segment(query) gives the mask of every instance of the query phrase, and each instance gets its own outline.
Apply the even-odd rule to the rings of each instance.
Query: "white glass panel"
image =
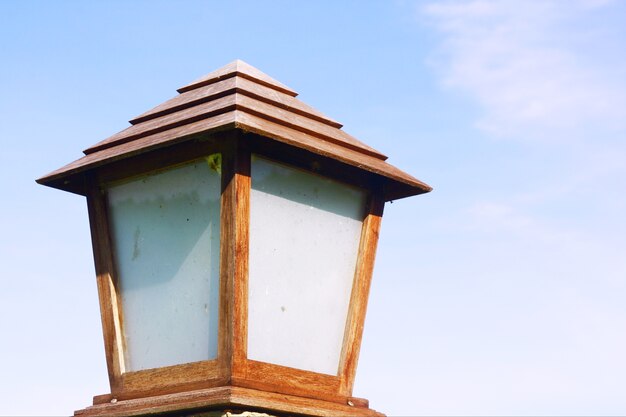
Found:
[[[337,374],[360,238],[365,201],[364,191],[300,170],[288,167],[253,156],[250,232],[248,355],[250,359],[333,375]]]
[[[220,175],[210,165],[214,166],[215,158],[197,162],[114,186],[107,189],[114,251],[122,300],[126,371],[133,371],[212,359],[217,356],[220,231]]]

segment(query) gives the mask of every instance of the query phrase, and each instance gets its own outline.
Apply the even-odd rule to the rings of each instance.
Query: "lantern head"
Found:
[[[364,400],[351,397],[384,202],[427,192],[430,187],[386,162],[387,157],[341,130],[342,125],[295,98],[297,93],[242,61],[236,61],[178,90],[179,95],[130,121],[132,126],[85,150],[82,158],[39,179],[39,183],[87,197],[111,394],[94,397],[94,406],[78,411],[77,415],[134,415],[219,409],[246,409],[309,415],[378,415]]]

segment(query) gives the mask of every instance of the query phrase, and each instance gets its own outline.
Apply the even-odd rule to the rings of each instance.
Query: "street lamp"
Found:
[[[365,400],[351,397],[384,202],[430,191],[430,187],[385,162],[387,157],[340,130],[342,126],[295,98],[296,92],[242,61],[236,61],[178,90],[179,95],[132,120],[129,128],[85,150],[84,157],[39,179],[38,183],[87,196],[107,363],[111,393],[94,397],[94,406],[77,411],[76,415],[140,415],[233,409],[309,415],[378,415]]]

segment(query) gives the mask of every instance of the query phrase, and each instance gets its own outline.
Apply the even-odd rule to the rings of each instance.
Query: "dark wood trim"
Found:
[[[172,154],[165,149],[142,155],[131,164],[112,165],[90,177],[88,199],[94,251],[94,257],[102,272],[97,272],[107,360],[112,396],[134,398],[140,395],[168,392],[175,392],[186,387],[205,388],[228,383],[228,371],[221,372],[224,367],[218,367],[218,360],[206,361],[133,372],[124,372],[124,342],[122,305],[118,289],[113,249],[109,226],[110,219],[108,213],[105,187],[106,183],[152,172],[171,169],[176,166],[185,164],[214,153],[223,153],[228,150],[221,144],[216,144],[214,138],[210,138],[199,146],[191,147],[183,147],[181,152]],[[224,305],[222,294],[220,289],[220,304]],[[223,330],[220,326],[219,332],[221,336]]]
[[[346,325],[339,369],[341,384],[339,391],[342,395],[351,396],[355,378],[363,331],[372,276],[373,274],[376,251],[384,206],[384,201],[381,193],[375,192],[370,195],[368,203],[367,212],[364,220],[357,264]]]
[[[170,169],[177,165],[186,164],[196,159],[208,156],[215,153],[222,153],[225,148],[225,144],[228,133],[232,134],[232,132],[219,132],[213,135],[208,135],[191,140],[173,147],[167,147],[161,148],[142,154],[125,159],[113,162],[96,170],[99,184],[105,184],[122,180],[128,180],[134,177],[145,175],[151,173]]]
[[[369,408],[367,400],[352,399],[343,404],[315,399],[261,391],[253,389],[229,386],[137,399],[125,400],[98,404],[75,412],[74,416],[95,417],[106,416],[115,417],[159,415],[176,416],[196,416],[203,412],[235,410],[263,412],[281,416],[294,416],[343,417],[347,416],[364,417],[384,417],[384,415]]]
[[[252,147],[247,134],[234,130],[209,139],[197,148],[190,145],[180,154],[172,155],[165,148],[137,158],[132,165],[113,164],[90,177],[87,186],[89,208],[108,369],[111,386],[111,396],[96,397],[99,402],[111,399],[122,400],[177,393],[226,385],[230,385],[341,404],[350,401],[356,370],[384,202],[380,182],[369,174],[355,173],[334,161],[299,150],[280,157],[282,149],[260,146],[258,140]],[[249,224],[250,218],[251,152],[257,152],[262,156],[369,190],[370,194],[365,215],[339,367],[338,375],[326,375],[247,359]],[[149,370],[125,373],[121,306],[117,296],[115,266],[108,223],[106,197],[100,186],[104,184],[156,170],[167,169],[219,151],[222,155],[222,188],[220,222],[220,289],[218,354],[216,360],[184,364]]]
[[[233,364],[232,376],[245,376],[246,369],[248,328],[248,289],[249,267],[249,248],[251,173],[251,153],[242,141],[238,139],[237,144],[235,171],[236,193],[236,216],[237,220],[235,240],[236,257],[235,262],[235,288],[233,301],[235,313]]]
[[[238,386],[263,390],[273,392],[300,396],[305,397],[322,399],[329,401],[341,403],[345,403],[347,397],[339,395],[340,380],[337,376],[322,374],[274,364],[251,360],[247,360],[246,365],[246,378],[241,378],[233,377],[232,384]]]
[[[226,148],[222,154],[221,198],[220,227],[220,267],[219,322],[218,359],[221,375],[229,379],[232,367],[233,357],[233,340],[234,312],[232,301],[234,289],[235,259],[234,236],[236,232],[236,215],[235,210],[236,202],[234,174],[234,162],[236,147],[231,145]]]
[[[218,386],[228,384],[227,379],[220,376],[220,368],[217,360],[204,361],[170,366],[152,369],[124,373],[121,378],[121,386],[119,391],[111,393],[111,397],[120,400],[173,393]]]
[[[121,321],[120,306],[116,289],[115,276],[115,269],[112,252],[111,239],[109,233],[107,207],[104,194],[93,176],[89,176],[87,183],[87,201],[94,259],[104,341],[107,366],[110,385],[112,392],[120,390],[121,376],[124,371],[122,325]]]
[[[221,348],[224,353],[220,358],[224,370],[231,376],[245,377],[245,363],[247,355],[247,329],[249,226],[249,205],[251,181],[250,176],[250,153],[240,140],[238,132],[233,132],[234,138],[228,142],[231,146],[224,153],[222,168],[221,261],[221,283],[222,314],[220,319],[221,339]]]
[[[251,152],[280,163],[305,170],[309,172],[331,178],[344,183],[366,189],[370,189],[373,183],[377,183],[381,178],[374,174],[340,162],[332,158],[314,153],[301,148],[293,147],[283,143],[274,141],[269,138],[253,133],[243,133],[242,136],[244,142]]]

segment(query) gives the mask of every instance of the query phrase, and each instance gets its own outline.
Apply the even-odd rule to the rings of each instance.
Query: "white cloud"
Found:
[[[475,0],[465,1],[431,2],[420,10],[434,25],[442,36],[442,50],[434,60],[445,86],[463,91],[482,105],[484,113],[477,126],[493,134],[570,140],[573,134],[587,134],[594,129],[617,130],[626,128],[626,80],[623,76],[626,66],[626,58],[621,49],[624,43],[614,39],[624,33],[618,22],[601,18],[614,12],[615,2],[606,0],[542,1]]]
[[[445,195],[434,193],[431,198],[441,198],[437,211],[429,216],[431,228],[421,231],[414,248],[407,248],[404,259],[416,253],[428,259],[418,276],[426,283],[410,294],[422,308],[414,315],[419,326],[421,316],[436,315],[433,327],[424,326],[415,358],[432,367],[421,372],[429,377],[417,380],[417,390],[426,393],[420,406],[423,413],[495,415],[510,414],[585,415],[622,414],[626,403],[616,385],[626,368],[622,353],[626,340],[621,331],[626,324],[626,311],[623,300],[626,290],[626,223],[624,219],[626,176],[626,76],[626,27],[622,27],[626,3],[608,0],[460,0],[429,2],[419,10],[436,29],[439,41],[434,67],[443,84],[452,91],[462,92],[483,110],[475,124],[489,134],[534,142],[490,142],[475,176],[482,176],[484,187],[467,196],[461,188],[443,190],[456,199],[444,202]],[[410,271],[395,271],[389,276],[409,276]],[[454,404],[445,401],[451,391],[456,394]],[[489,158],[512,162],[491,164]]]

